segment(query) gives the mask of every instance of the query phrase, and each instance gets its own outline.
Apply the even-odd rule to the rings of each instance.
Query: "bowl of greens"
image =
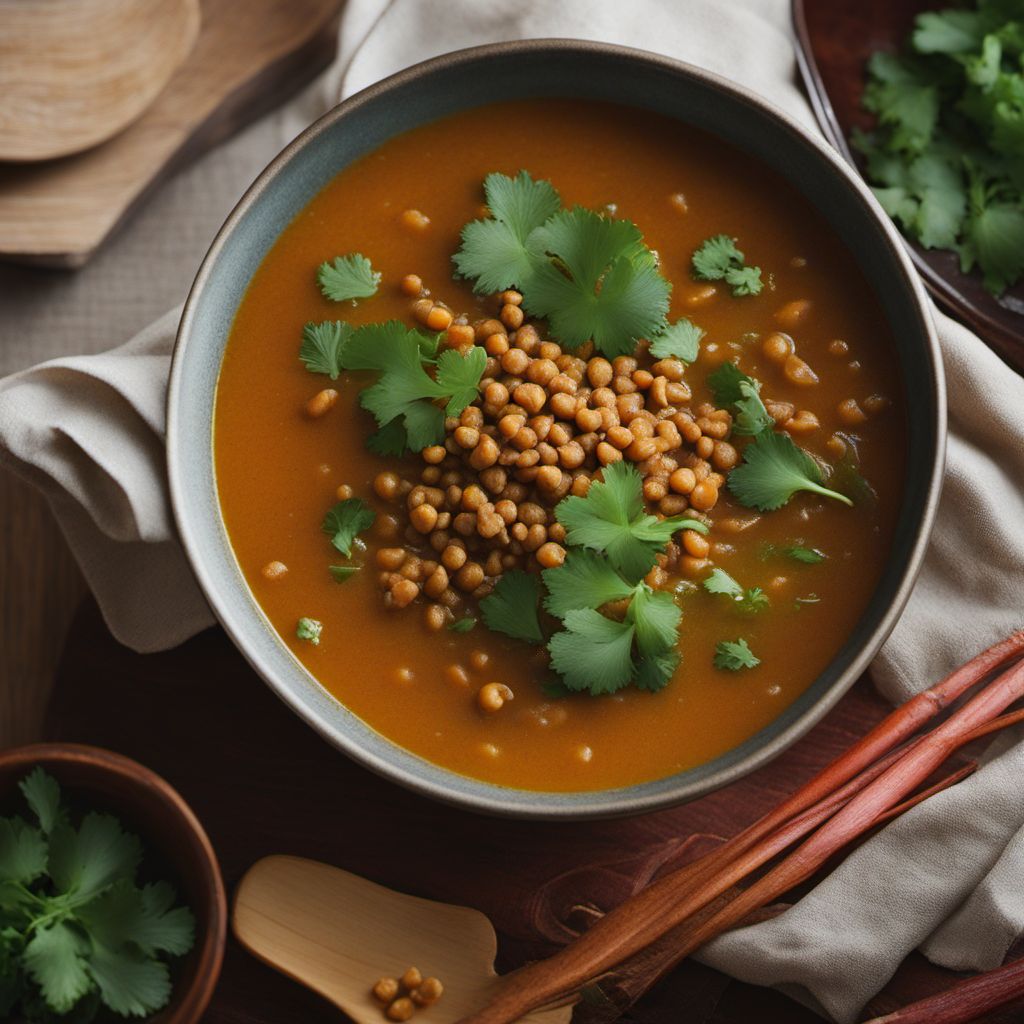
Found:
[[[221,971],[227,916],[223,881],[210,841],[193,812],[167,782],[137,762],[106,750],[71,744],[42,744],[0,752],[0,1019],[33,1023],[58,1019],[79,1022],[143,1019],[164,1024],[190,1024],[201,1019]]]

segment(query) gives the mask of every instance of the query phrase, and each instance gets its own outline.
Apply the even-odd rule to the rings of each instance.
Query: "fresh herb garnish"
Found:
[[[763,289],[760,267],[745,266],[744,255],[736,245],[735,239],[725,233],[706,239],[694,253],[691,260],[693,273],[698,280],[723,280],[731,287],[733,296],[738,297],[758,295]]]
[[[637,580],[649,571],[658,555],[676,532],[687,528],[705,534],[708,528],[699,521],[679,516],[660,520],[644,511],[641,476],[634,467],[620,461],[603,468],[603,481],[594,481],[585,497],[571,496],[560,502],[555,511],[556,518],[567,530],[567,543],[605,552],[613,568],[631,581]]]
[[[503,573],[491,594],[480,601],[479,607],[485,623],[489,629],[506,634],[511,637],[539,644],[545,642],[538,618],[538,607],[540,600],[540,582],[537,577],[520,570],[513,570]]]
[[[340,355],[342,367],[352,370],[376,370],[380,375],[378,381],[361,392],[360,404],[373,414],[382,429],[371,440],[371,449],[381,454],[399,454],[399,442],[417,451],[444,440],[444,416],[458,416],[477,396],[480,379],[486,363],[486,354],[481,347],[472,347],[465,357],[454,350],[447,350],[437,359],[435,376],[431,377],[424,368],[423,337],[418,331],[407,329],[400,321],[365,325],[352,333]],[[440,400],[447,400],[443,409],[434,403]]]
[[[722,641],[717,644],[713,661],[714,667],[722,670],[737,671],[746,668],[753,668],[760,664],[760,659],[756,657],[750,649],[746,640],[741,638],[735,641]]]
[[[464,618],[456,620],[448,624],[448,629],[453,632],[462,634],[470,632],[477,625],[477,620],[472,617],[464,617]]]
[[[353,497],[336,503],[329,511],[322,522],[322,530],[331,537],[331,544],[346,557],[351,557],[353,543],[357,534],[373,525],[376,515],[372,508],[360,499]]]
[[[459,274],[468,278],[475,278],[474,290],[480,293],[498,292],[524,283],[532,269],[532,257],[526,246],[530,234],[561,209],[560,197],[549,181],[534,181],[524,169],[514,179],[495,172],[488,175],[484,182],[485,197],[491,217],[466,224],[462,232],[462,246],[453,258]]]
[[[805,451],[797,446],[787,434],[765,430],[744,448],[742,464],[731,471],[728,477],[728,487],[741,504],[764,511],[772,511],[785,505],[795,493],[802,490],[817,493],[852,506],[853,502],[845,495],[824,487],[824,475],[818,463]]]
[[[586,608],[598,608],[610,602],[630,597],[636,586],[624,580],[605,557],[585,549],[572,549],[568,554],[562,566],[544,571],[543,576],[548,593],[544,603],[545,609],[556,617],[562,618],[571,610]]]
[[[918,14],[908,51],[903,54],[876,52],[868,62],[868,82],[861,102],[878,117],[873,133],[854,132],[852,143],[865,156],[867,176],[881,204],[905,232],[926,248],[951,249],[958,253],[963,271],[980,266],[985,287],[997,296],[1024,276],[1024,79],[1020,9],[996,0],[980,0],[975,9],[951,9]]]
[[[815,564],[825,560],[827,556],[823,552],[818,549],[797,545],[784,548],[782,553],[791,559],[806,564]]]
[[[654,256],[644,244],[640,231],[629,221],[608,218],[578,206],[572,210],[557,213],[530,236],[530,247],[535,254],[530,274],[522,285],[525,307],[535,315],[546,317],[553,336],[573,348],[592,338],[595,346],[606,355],[615,356],[632,353],[638,338],[654,336],[664,330],[671,286],[658,271]]]
[[[333,380],[337,379],[341,371],[341,354],[353,329],[349,324],[341,321],[326,321],[319,323],[307,323],[303,330],[300,358],[309,372],[326,374]]]
[[[744,588],[730,575],[720,568],[715,568],[710,575],[703,582],[703,586],[709,593],[726,595],[733,599],[742,610],[750,612],[759,612],[768,607],[770,602],[768,597],[760,587]]]
[[[187,907],[175,907],[175,890],[165,881],[140,887],[135,882],[142,846],[113,816],[89,812],[75,828],[56,781],[38,767],[19,785],[35,821],[20,817],[0,818],[0,1015],[7,1019],[20,1005],[21,1015],[32,1022],[72,1014],[75,1020],[90,1021],[102,1004],[119,1016],[147,1016],[167,1005],[172,989],[167,959],[185,954],[194,944],[194,919]]]
[[[334,581],[338,583],[344,583],[357,573],[360,567],[351,565],[332,565],[328,567],[331,576]]]
[[[774,427],[774,421],[760,397],[760,382],[742,372],[732,362],[725,362],[707,377],[707,382],[712,389],[716,405],[721,408],[731,408],[734,416],[733,433],[740,435],[755,435]]]
[[[485,193],[492,217],[467,224],[463,231],[463,244],[454,259],[459,274],[475,279],[474,290],[493,293],[516,285],[523,294],[523,307],[533,315],[547,317],[551,335],[568,347],[577,347],[590,339],[606,355],[615,356],[632,352],[639,337],[653,337],[664,331],[670,284],[658,271],[654,254],[644,245],[641,233],[632,222],[605,216],[583,208],[562,211],[558,194],[548,182],[532,180],[525,171],[514,178],[492,173],[485,181]]]
[[[323,628],[322,624],[320,621],[307,617],[303,617],[298,620],[296,628],[296,637],[301,640],[306,641],[315,646],[319,645]]]
[[[670,325],[659,335],[652,340],[650,346],[650,354],[658,359],[669,358],[677,358],[690,364],[698,358],[700,341],[705,335],[704,330],[686,318],[682,318]]]
[[[370,297],[376,293],[381,277],[380,273],[374,272],[369,260],[357,253],[351,253],[320,265],[317,274],[318,283],[321,291],[326,298],[338,302]]]

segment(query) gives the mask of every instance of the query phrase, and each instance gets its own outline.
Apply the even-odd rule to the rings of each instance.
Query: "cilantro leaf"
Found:
[[[86,941],[66,921],[57,921],[47,927],[38,929],[26,945],[23,956],[26,971],[38,985],[47,1004],[58,1013],[67,1013],[92,985],[84,955],[89,950]]]
[[[697,359],[699,352],[699,344],[705,334],[704,330],[686,318],[681,318],[674,324],[668,326],[664,331],[651,341],[650,348],[651,355],[658,359],[675,358],[691,363]]]
[[[357,534],[372,526],[376,517],[375,511],[359,498],[352,497],[339,502],[330,509],[322,522],[322,531],[330,536],[332,545],[346,557],[351,557],[352,546]]]
[[[438,379],[431,378],[423,366],[423,335],[415,330],[408,330],[400,321],[366,325],[353,332],[340,356],[342,367],[353,370],[376,370],[380,375],[378,381],[361,392],[360,404],[373,414],[382,429],[367,443],[377,454],[399,454],[397,447],[403,430],[405,443],[414,451],[442,442],[444,436],[444,412],[433,402],[446,398],[449,415],[456,415],[475,398],[487,357],[481,348],[473,348],[465,358],[454,351],[444,352],[438,361]]]
[[[96,984],[104,1002],[111,1010],[123,1016],[144,1017],[168,1004],[171,993],[171,981],[167,965],[126,947],[116,951],[96,942],[89,963],[89,973]]]
[[[637,580],[651,568],[658,554],[677,531],[689,528],[706,533],[707,527],[698,521],[681,517],[673,517],[660,520],[644,512],[641,478],[637,470],[626,462],[612,463],[603,470],[603,480],[593,483],[585,497],[571,496],[563,499],[555,509],[556,518],[566,529],[568,543],[604,552],[615,570],[623,574],[629,580]]]
[[[721,670],[736,671],[746,668],[753,668],[760,664],[760,659],[756,657],[750,649],[746,640],[741,638],[735,641],[721,641],[716,646],[716,651],[713,661],[714,667]]]
[[[483,347],[473,346],[465,356],[454,350],[448,349],[440,355],[437,365],[436,383],[443,394],[451,396],[445,410],[445,416],[456,417],[476,399],[482,374],[485,368],[487,357]]]
[[[480,611],[488,628],[514,638],[539,644],[544,641],[538,617],[538,605],[540,597],[540,583],[536,576],[520,570],[513,570],[503,574],[492,592],[480,602]]]
[[[60,788],[55,779],[44,771],[41,767],[37,766],[25,779],[20,782],[19,787],[29,807],[35,815],[44,834],[49,834],[57,823],[62,820],[60,801]]]
[[[743,252],[739,250],[734,239],[725,233],[706,239],[692,255],[691,264],[694,277],[700,280],[724,280],[731,288],[734,297],[759,295],[763,288],[760,267],[746,267]]]
[[[19,818],[0,819],[0,881],[27,884],[31,882],[45,871],[47,863],[47,844],[44,835],[38,830],[29,826]]]
[[[641,655],[647,657],[658,656],[674,649],[678,638],[678,629],[682,612],[669,592],[654,590],[644,582],[637,587],[625,619],[635,627],[637,645]]]
[[[566,613],[563,622],[565,628],[552,636],[548,644],[552,667],[558,672],[566,686],[573,691],[589,690],[594,695],[612,693],[628,685],[634,676],[632,646],[635,628],[631,622],[618,622],[604,616],[594,609],[575,609]]]
[[[338,583],[343,583],[359,572],[359,566],[349,565],[330,565],[328,569],[333,580]]]
[[[878,116],[879,122],[890,130],[891,148],[918,153],[925,149],[933,137],[939,113],[939,96],[937,88],[930,83],[922,68],[913,61],[890,53],[876,52],[868,62],[869,80],[863,95],[863,106]]]
[[[531,233],[559,210],[561,206],[559,195],[550,182],[543,180],[534,181],[524,169],[514,179],[494,172],[484,180],[484,191],[491,218],[471,222],[462,229],[462,246],[452,259],[461,277],[475,278],[474,290],[479,293],[491,293],[522,285],[530,273],[531,259],[526,243]]]
[[[341,354],[353,330],[349,324],[341,321],[325,321],[320,323],[307,323],[303,329],[300,358],[309,372],[326,374],[334,381],[339,375],[342,367]]]
[[[664,688],[672,678],[682,660],[678,650],[671,650],[660,654],[641,658],[637,663],[634,683],[639,689],[654,693]]]
[[[791,559],[806,564],[816,564],[826,559],[826,555],[818,549],[795,545],[784,549],[784,554]]]
[[[1024,205],[999,202],[993,202],[974,212],[967,222],[966,237],[975,254],[982,272],[985,287],[999,295],[1024,275]]]
[[[122,878],[77,911],[77,918],[86,927],[92,940],[112,949],[118,949],[131,942],[149,957],[163,951],[179,956],[189,950],[194,942],[195,920],[187,907],[174,907],[175,891],[168,883],[162,882],[139,889],[128,878]]]
[[[976,11],[954,9],[949,10],[925,12],[917,16],[912,38],[914,48],[921,53],[938,53],[951,54],[968,52],[979,46],[984,35],[984,23],[981,15]]]
[[[477,619],[470,617],[466,617],[452,622],[447,627],[450,631],[461,634],[470,632],[477,625]]]
[[[720,568],[715,568],[710,575],[703,582],[704,589],[713,594],[726,595],[736,602],[742,610],[750,612],[757,612],[766,608],[770,603],[769,599],[762,589],[758,587],[745,589],[731,576]]]
[[[630,221],[608,218],[581,207],[557,213],[530,235],[529,244],[533,256],[530,274],[522,283],[524,305],[533,315],[547,317],[552,335],[567,346],[577,347],[590,339],[606,355],[614,356],[632,353],[638,338],[654,336],[664,330],[671,286],[658,271],[652,253],[645,247],[640,231]]]
[[[110,815],[91,813],[85,817],[77,831],[65,823],[57,824],[51,832],[48,871],[56,886],[83,903],[123,876],[133,876],[141,859],[141,845],[137,837],[123,831],[120,822]]]
[[[730,472],[727,483],[730,490],[741,504],[764,511],[772,511],[785,505],[796,492],[803,490],[823,495],[852,506],[851,498],[823,486],[824,477],[820,467],[807,452],[795,445],[789,435],[767,430],[758,435],[744,450],[742,463]]]
[[[298,620],[296,628],[296,637],[301,640],[307,641],[314,646],[318,646],[320,642],[323,627],[320,621],[307,617],[303,617]]]
[[[365,444],[370,451],[382,457],[391,456],[401,456],[408,447],[408,435],[401,419],[396,418],[385,425],[367,437]]]
[[[733,432],[739,435],[755,435],[774,427],[774,420],[768,412],[759,394],[760,383],[753,378],[741,372],[733,363],[724,362],[706,379],[712,390],[716,405],[722,408],[731,407],[734,415]]]
[[[562,617],[569,611],[582,608],[597,608],[609,602],[626,598],[634,592],[634,586],[626,582],[611,565],[608,560],[593,552],[585,549],[572,549],[568,554],[562,566],[542,571],[542,575],[548,594],[544,601],[545,610],[558,617]]]
[[[320,265],[317,275],[320,290],[326,298],[338,302],[370,297],[376,293],[381,277],[380,273],[374,272],[369,260],[357,253],[351,253]]]

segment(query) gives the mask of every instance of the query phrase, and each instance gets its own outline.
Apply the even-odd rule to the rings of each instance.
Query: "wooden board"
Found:
[[[167,176],[258,116],[280,104],[334,60],[341,0],[247,0],[242,6],[229,0],[202,0],[202,29],[193,51],[143,117],[108,142],[86,152],[38,164],[0,164],[0,259],[57,267],[74,267],[83,264],[124,218]]]
[[[609,822],[543,823],[490,819],[433,803],[370,774],[330,747],[286,709],[254,673],[220,630],[209,630],[174,651],[145,656],[134,654],[113,641],[91,603],[79,613],[69,636],[50,709],[45,738],[93,743],[119,751],[152,767],[178,788],[206,826],[219,856],[229,892],[253,861],[274,853],[296,854],[336,865],[403,892],[475,907],[489,916],[499,933],[499,971],[548,953],[593,917],[593,907],[609,909],[665,867],[683,863],[762,813],[878,720],[887,708],[866,683],[859,684],[811,734],[762,771],[695,803],[639,817]],[[678,1024],[683,1006],[688,1024],[809,1024],[820,1019],[778,993],[743,985],[690,961],[652,991],[623,1019],[640,1024]],[[231,939],[220,986],[205,1020],[210,1024],[337,1024],[337,1010],[251,957]],[[949,984],[953,976],[915,958],[872,1005],[878,1013]],[[991,1024],[1009,1024],[1019,1016],[991,1016]]]

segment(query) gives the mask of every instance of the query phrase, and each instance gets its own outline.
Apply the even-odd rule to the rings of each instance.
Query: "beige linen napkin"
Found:
[[[983,769],[956,787],[928,801],[872,839],[806,898],[779,918],[720,938],[702,951],[702,959],[740,978],[784,987],[840,1022],[850,1021],[916,946],[938,963],[961,969],[994,967],[1024,926],[1024,810],[1019,781],[1024,765],[1024,731],[995,742]],[[115,635],[129,646],[146,651],[171,647],[213,621],[176,540],[168,506],[163,463],[163,396],[177,315],[176,309],[122,347],[100,356],[58,359],[0,382],[0,457],[46,493]],[[951,434],[946,485],[927,562],[903,617],[871,669],[885,696],[898,702],[1024,622],[1024,383],[964,327],[936,312],[948,378]],[[339,90],[346,95],[410,63],[459,46],[516,38],[566,36],[606,40],[654,50],[710,68],[755,90],[808,125],[813,120],[796,83],[787,0],[689,0],[636,0],[627,6],[610,0],[529,0],[516,5],[490,0],[348,0],[338,63],[302,97],[252,130],[283,140],[329,106]]]

